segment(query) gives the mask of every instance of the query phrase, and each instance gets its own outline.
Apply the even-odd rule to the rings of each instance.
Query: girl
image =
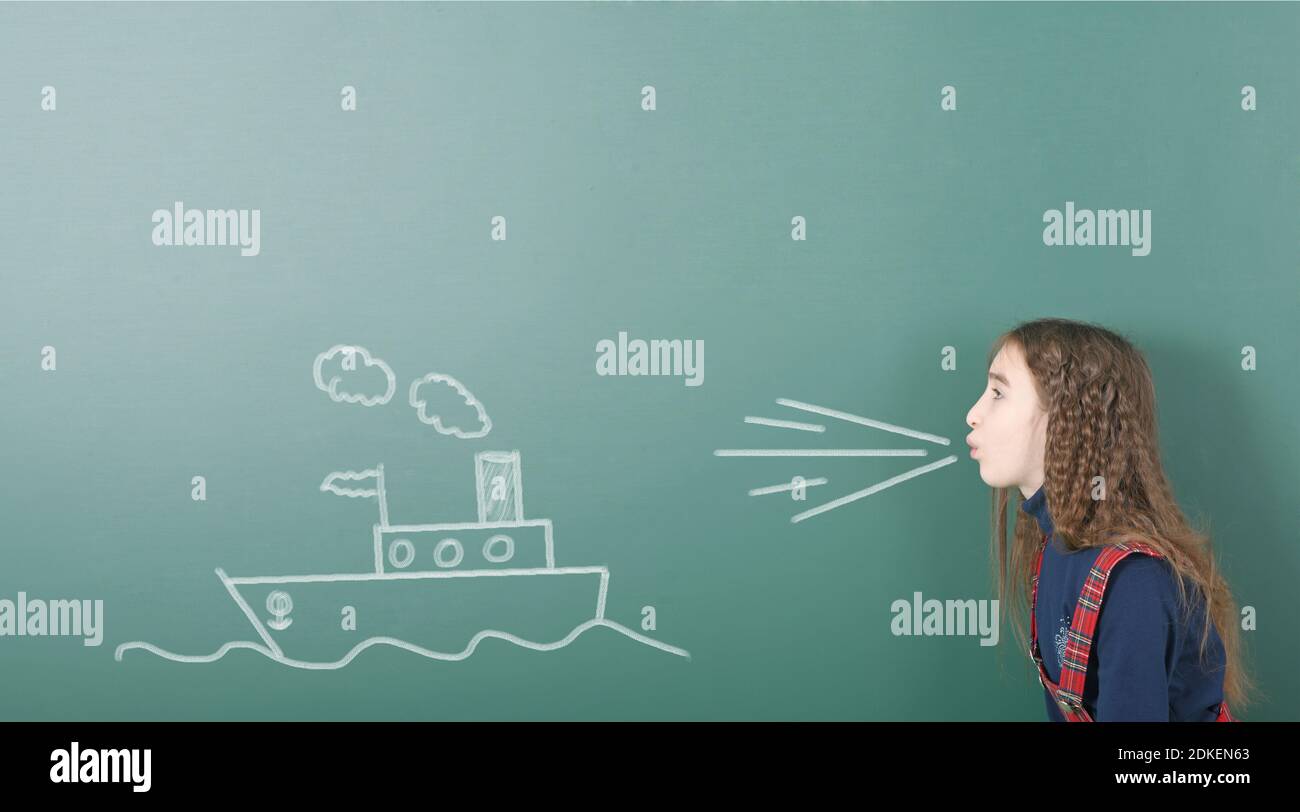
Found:
[[[1159,457],[1153,380],[1143,355],[1121,336],[1093,325],[1059,319],[1043,319],[1022,324],[999,337],[990,354],[987,389],[967,414],[971,456],[979,462],[981,479],[993,488],[993,555],[1000,604],[1012,607],[1017,639],[1025,643],[1023,609],[1029,607],[1031,638],[1026,645],[1045,690],[1048,718],[1057,721],[1236,721],[1228,709],[1243,710],[1254,687],[1242,668],[1236,604],[1217,567],[1209,539],[1191,528],[1175,502]],[[1019,503],[1010,550],[1006,538],[1006,509],[1013,487]]]

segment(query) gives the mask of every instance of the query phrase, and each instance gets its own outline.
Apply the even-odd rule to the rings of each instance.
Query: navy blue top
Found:
[[[1089,658],[1083,701],[1086,710],[1095,721],[1215,721],[1222,696],[1224,653],[1221,639],[1212,623],[1204,668],[1200,663],[1200,637],[1206,619],[1203,596],[1189,583],[1189,598],[1196,602],[1190,619],[1183,624],[1174,570],[1167,560],[1133,552],[1113,567],[1106,587]],[[1020,509],[1035,519],[1049,541],[1043,553],[1035,614],[1040,654],[1051,682],[1058,684],[1067,633],[1086,577],[1102,548],[1092,547],[1068,553],[1056,536],[1042,487],[1022,503]],[[1049,720],[1064,721],[1063,714],[1044,688]]]

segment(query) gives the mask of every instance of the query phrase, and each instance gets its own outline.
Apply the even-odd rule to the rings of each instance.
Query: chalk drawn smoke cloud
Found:
[[[327,393],[333,402],[358,403],[367,407],[387,404],[394,395],[396,387],[396,377],[390,366],[380,359],[372,357],[369,351],[362,347],[351,345],[336,345],[317,356],[313,368],[313,379],[317,388]]]
[[[463,439],[481,438],[489,433],[492,423],[483,406],[473,394],[452,376],[436,373],[430,373],[412,382],[409,392],[409,401],[421,422],[434,428],[437,432]],[[468,430],[461,427],[472,423],[475,428]]]

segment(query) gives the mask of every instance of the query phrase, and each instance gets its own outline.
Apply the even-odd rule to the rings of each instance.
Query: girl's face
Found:
[[[989,367],[987,388],[968,413],[966,420],[973,430],[967,437],[973,456],[979,463],[981,477],[988,486],[999,488],[1019,487],[1025,498],[1029,497],[1042,485],[1048,412],[1041,406],[1031,373],[1017,344],[1007,340]]]

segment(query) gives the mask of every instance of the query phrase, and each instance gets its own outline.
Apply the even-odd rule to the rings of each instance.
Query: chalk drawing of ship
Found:
[[[140,648],[176,662],[211,662],[234,648],[250,648],[286,665],[310,669],[340,668],[373,645],[390,645],[438,660],[460,660],[469,657],[484,638],[497,638],[534,650],[558,650],[597,625],[610,628],[642,643],[689,659],[689,654],[605,618],[605,605],[610,576],[607,566],[556,566],[552,521],[524,519],[519,452],[486,452],[475,454],[478,518],[474,523],[389,524],[383,468],[331,473],[320,490],[348,497],[377,499],[380,521],[373,526],[373,570],[353,573],[253,576],[230,576],[220,569],[215,572],[262,642],[229,642],[210,655],[178,655],[141,641],[119,645],[115,656]]]

